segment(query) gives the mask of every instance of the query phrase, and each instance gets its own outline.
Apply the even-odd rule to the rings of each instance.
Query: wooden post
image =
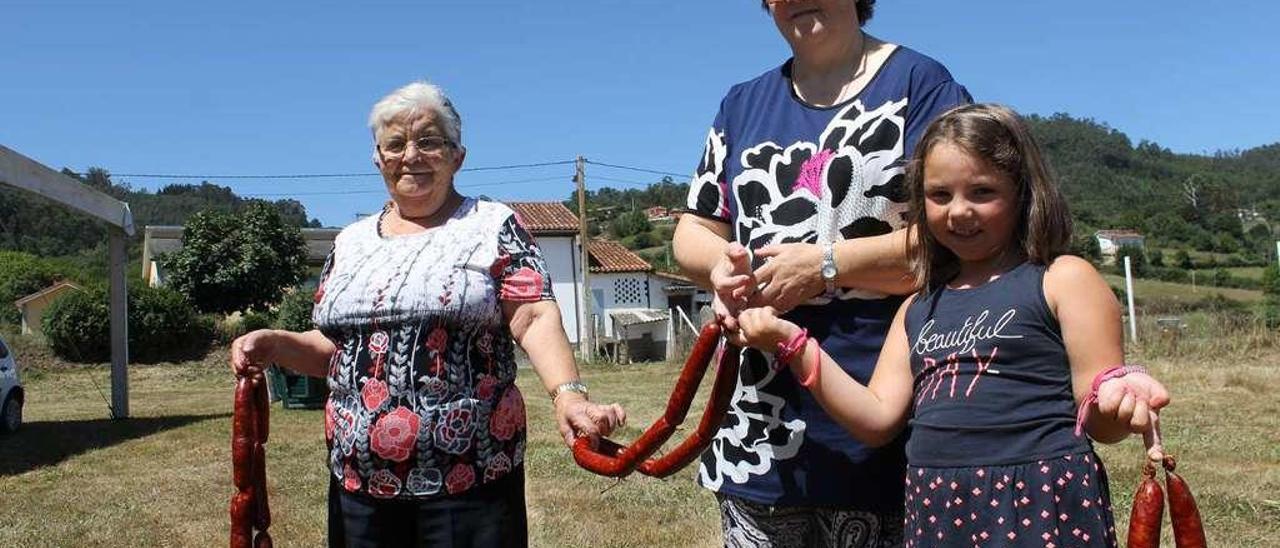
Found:
[[[1137,341],[1136,330],[1136,312],[1134,302],[1133,285],[1131,269],[1131,259],[1127,254],[1124,258],[1124,262],[1126,285],[1126,292],[1129,316],[1130,337],[1132,341]]]
[[[110,229],[109,248],[109,263],[111,355],[112,419],[123,419],[129,417],[128,382],[127,367],[128,349],[126,264],[127,260],[126,236],[122,230]]]
[[[579,323],[581,332],[579,339],[580,358],[585,363],[589,363],[593,360],[595,345],[593,323],[592,319],[593,311],[591,303],[591,290],[589,274],[589,236],[587,224],[587,213],[585,203],[585,160],[584,156],[578,156],[576,160],[575,181],[577,189],[580,242],[582,282],[582,318]]]

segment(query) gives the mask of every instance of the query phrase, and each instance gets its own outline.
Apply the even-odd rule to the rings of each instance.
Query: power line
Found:
[[[109,173],[113,177],[131,177],[161,179],[303,179],[332,178],[356,178],[380,176],[379,172],[367,172],[363,173],[324,173],[302,174],[161,174],[139,173]],[[475,172],[519,169],[573,164],[574,160],[559,161],[464,168],[458,172]],[[85,173],[76,173],[82,177]]]
[[[672,172],[629,166],[605,163],[586,160],[587,165],[588,164],[606,167],[641,172],[684,178],[689,177],[689,174],[681,174]]]
[[[386,189],[370,190],[330,191],[283,193],[248,193],[240,195],[247,197],[288,197],[334,195],[377,194],[386,194]],[[458,184],[456,188],[471,188],[521,184],[562,180],[566,181],[571,180],[571,176],[555,176],[551,177],[545,177],[513,180],[470,184]]]
[[[645,183],[634,181],[632,181],[597,175],[592,177],[593,180],[599,180],[622,184],[631,185],[641,187],[647,187],[652,185],[654,183]]]

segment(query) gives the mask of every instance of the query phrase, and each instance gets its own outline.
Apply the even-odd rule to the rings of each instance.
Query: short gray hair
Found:
[[[395,90],[384,97],[375,104],[369,116],[368,124],[376,140],[378,131],[386,127],[399,117],[429,109],[433,110],[439,118],[445,131],[445,136],[456,144],[461,145],[461,120],[451,101],[440,87],[425,81],[416,81]]]

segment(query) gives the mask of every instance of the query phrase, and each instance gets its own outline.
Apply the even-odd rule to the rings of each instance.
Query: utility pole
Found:
[[[583,307],[579,323],[579,351],[581,360],[585,363],[590,363],[594,357],[594,330],[591,300],[591,288],[589,280],[589,261],[587,215],[585,200],[585,158],[579,155],[576,160],[575,181],[577,189],[579,226],[580,230],[580,244],[582,276],[582,299]]]

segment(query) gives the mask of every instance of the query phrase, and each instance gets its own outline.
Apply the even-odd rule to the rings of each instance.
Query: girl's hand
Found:
[[[742,343],[766,353],[772,353],[776,351],[779,343],[786,341],[801,331],[795,323],[777,318],[777,312],[773,307],[765,306],[744,310],[738,316],[739,334]]]
[[[1152,433],[1155,426],[1152,419],[1154,413],[1168,404],[1170,400],[1168,392],[1162,384],[1146,373],[1134,372],[1105,381],[1098,387],[1096,404],[1099,413],[1119,423],[1127,426],[1130,432],[1148,435]]]

